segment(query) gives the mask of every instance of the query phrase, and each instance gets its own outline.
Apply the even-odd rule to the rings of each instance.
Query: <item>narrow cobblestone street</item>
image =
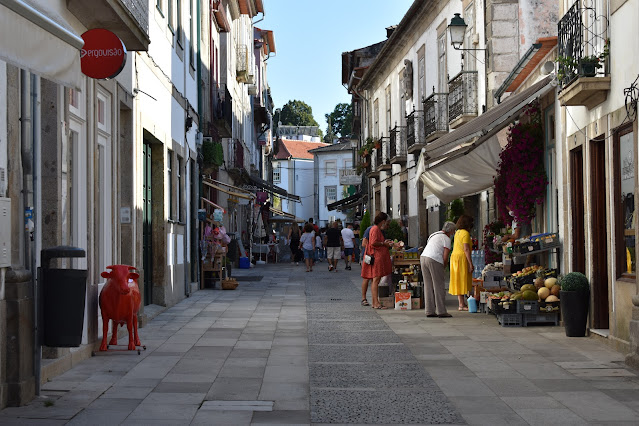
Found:
[[[450,300],[452,319],[426,318],[423,311],[374,310],[359,304],[359,268],[330,274],[321,262],[312,273],[305,273],[302,266],[264,264],[255,269],[235,271],[241,285],[234,291],[203,290],[160,314],[139,332],[146,349],[141,355],[118,352],[102,354],[85,361],[43,386],[42,395],[24,407],[3,409],[0,413],[0,424],[146,425],[173,424],[241,425],[258,424],[503,424],[515,425],[586,424],[636,424],[639,407],[639,376],[623,364],[623,356],[592,338],[566,338],[562,327],[501,328],[493,316],[453,311],[456,301]]]

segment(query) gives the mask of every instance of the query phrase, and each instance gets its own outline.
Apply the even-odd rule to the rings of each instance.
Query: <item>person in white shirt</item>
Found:
[[[353,254],[354,250],[354,241],[355,237],[354,233],[352,229],[352,223],[348,223],[346,228],[342,229],[341,233],[343,242],[345,259],[346,266],[345,269],[347,270],[351,270],[351,258]]]
[[[444,269],[447,262],[451,249],[451,236],[455,233],[456,225],[452,222],[445,222],[442,230],[434,233],[429,236],[427,243],[420,257],[420,262],[424,283],[424,287],[425,309],[427,317],[434,317],[447,318],[452,316],[447,313],[445,305],[446,289],[445,291]]]

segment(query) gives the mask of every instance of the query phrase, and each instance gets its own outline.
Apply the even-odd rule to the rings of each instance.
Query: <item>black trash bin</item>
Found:
[[[41,253],[40,282],[42,298],[42,344],[51,347],[79,347],[82,339],[86,292],[87,270],[67,269],[50,269],[50,261],[55,258],[82,258],[86,256],[85,250],[77,247],[59,246],[42,250]]]

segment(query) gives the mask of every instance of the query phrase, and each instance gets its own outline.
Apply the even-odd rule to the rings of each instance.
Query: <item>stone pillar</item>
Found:
[[[62,218],[60,213],[62,210],[60,205],[61,195],[61,183],[60,179],[61,167],[60,161],[61,157],[61,139],[59,106],[61,102],[59,85],[43,78],[41,78],[41,147],[40,151],[41,167],[39,171],[41,180],[41,213],[42,227],[39,231],[42,239],[42,248],[54,247],[60,245],[61,239]],[[59,358],[71,352],[68,348],[51,348],[42,346],[42,359],[48,359]],[[51,267],[56,267],[56,259],[51,262]],[[34,254],[39,257],[40,253]]]
[[[494,97],[495,92],[505,80],[519,60],[519,5],[518,0],[487,0],[486,5],[486,35],[488,52],[486,102],[489,109],[497,103]]]
[[[6,380],[7,406],[18,406],[26,404],[35,397],[34,354],[34,338],[35,328],[33,322],[34,314],[32,277],[30,271],[23,269],[8,269],[5,278],[5,290],[6,300],[0,304],[0,318],[6,314],[6,330],[2,330],[2,335],[6,337],[6,370]]]
[[[632,297],[632,320],[630,321],[629,328],[630,352],[625,359],[626,364],[636,369],[639,368],[639,294]]]

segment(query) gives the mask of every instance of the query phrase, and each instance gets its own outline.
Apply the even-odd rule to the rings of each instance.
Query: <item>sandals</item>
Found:
[[[361,304],[363,306],[370,306],[369,302],[365,299],[362,299]]]
[[[459,307],[458,310],[461,311],[468,311],[468,307],[464,307],[466,306],[462,307]]]
[[[381,305],[377,306],[373,306],[372,308],[374,309],[378,309],[382,310],[389,309],[385,306]]]

